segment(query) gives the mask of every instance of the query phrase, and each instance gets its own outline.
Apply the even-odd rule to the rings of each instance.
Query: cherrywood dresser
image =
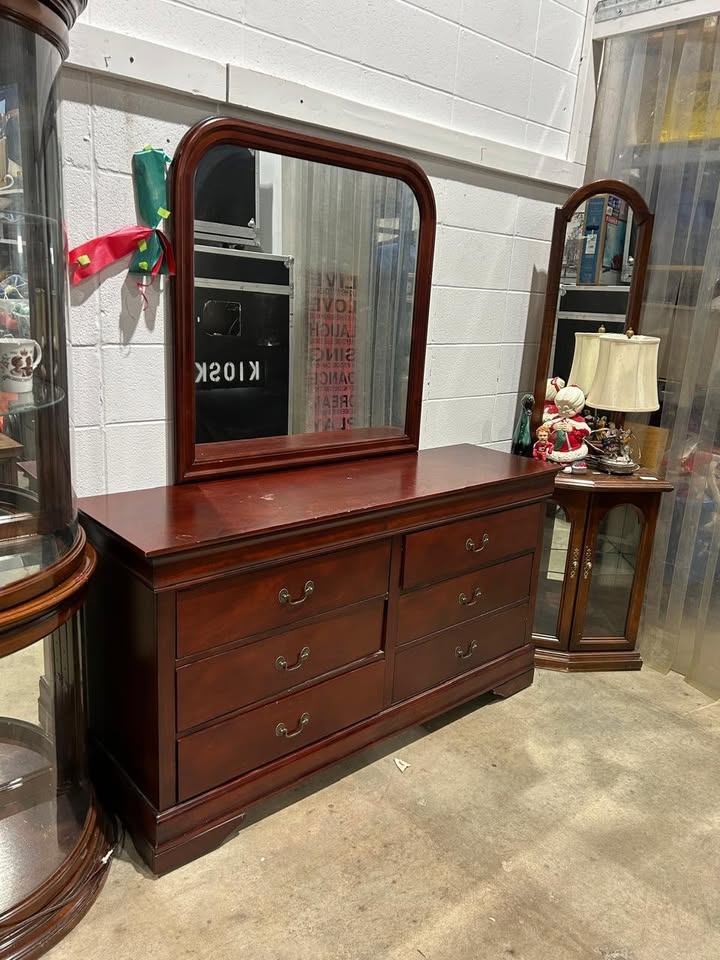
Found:
[[[89,705],[95,775],[103,797],[127,824],[143,857],[156,873],[170,870],[213,848],[237,827],[249,805],[380,739],[490,690],[505,697],[531,684],[533,675],[532,621],[545,500],[553,493],[554,468],[469,444],[408,454],[89,498],[80,503],[85,529],[100,558],[86,610]]]

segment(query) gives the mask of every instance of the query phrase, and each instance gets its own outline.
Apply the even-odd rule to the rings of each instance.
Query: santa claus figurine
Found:
[[[556,403],[556,399],[558,391],[565,387],[565,381],[559,377],[554,377],[547,380],[546,389],[546,393],[543,412],[543,421],[546,422],[552,419],[558,415],[558,411]]]
[[[555,398],[558,413],[549,423],[551,433],[549,438],[552,442],[553,449],[548,455],[548,459],[554,462],[566,465],[564,472],[570,472],[585,469],[584,459],[589,452],[585,441],[591,430],[580,412],[585,407],[585,395],[579,386],[570,386],[559,389]]]

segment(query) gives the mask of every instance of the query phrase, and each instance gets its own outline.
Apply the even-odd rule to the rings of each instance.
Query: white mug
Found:
[[[42,353],[40,345],[33,339],[9,338],[0,340],[0,391],[4,392],[21,393],[31,392],[33,383],[33,373],[41,361]]]

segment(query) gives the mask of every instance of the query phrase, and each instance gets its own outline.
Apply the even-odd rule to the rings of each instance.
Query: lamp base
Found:
[[[594,468],[610,474],[623,475],[631,475],[639,470],[639,464],[635,463],[634,461],[622,458],[602,457],[587,457],[588,464]]]

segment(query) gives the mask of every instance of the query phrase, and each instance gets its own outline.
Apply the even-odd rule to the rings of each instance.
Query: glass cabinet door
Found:
[[[548,502],[545,515],[542,552],[533,629],[533,635],[539,646],[567,649],[568,640],[581,557],[585,511],[585,506],[575,493],[562,494],[562,500]]]
[[[591,646],[601,640],[606,647],[608,641],[615,641],[615,645],[623,647],[632,643],[628,630],[631,611],[636,603],[635,582],[646,524],[643,512],[634,504],[627,502],[611,505],[606,502],[591,510],[588,536],[581,562],[580,590],[573,629],[573,647]]]

